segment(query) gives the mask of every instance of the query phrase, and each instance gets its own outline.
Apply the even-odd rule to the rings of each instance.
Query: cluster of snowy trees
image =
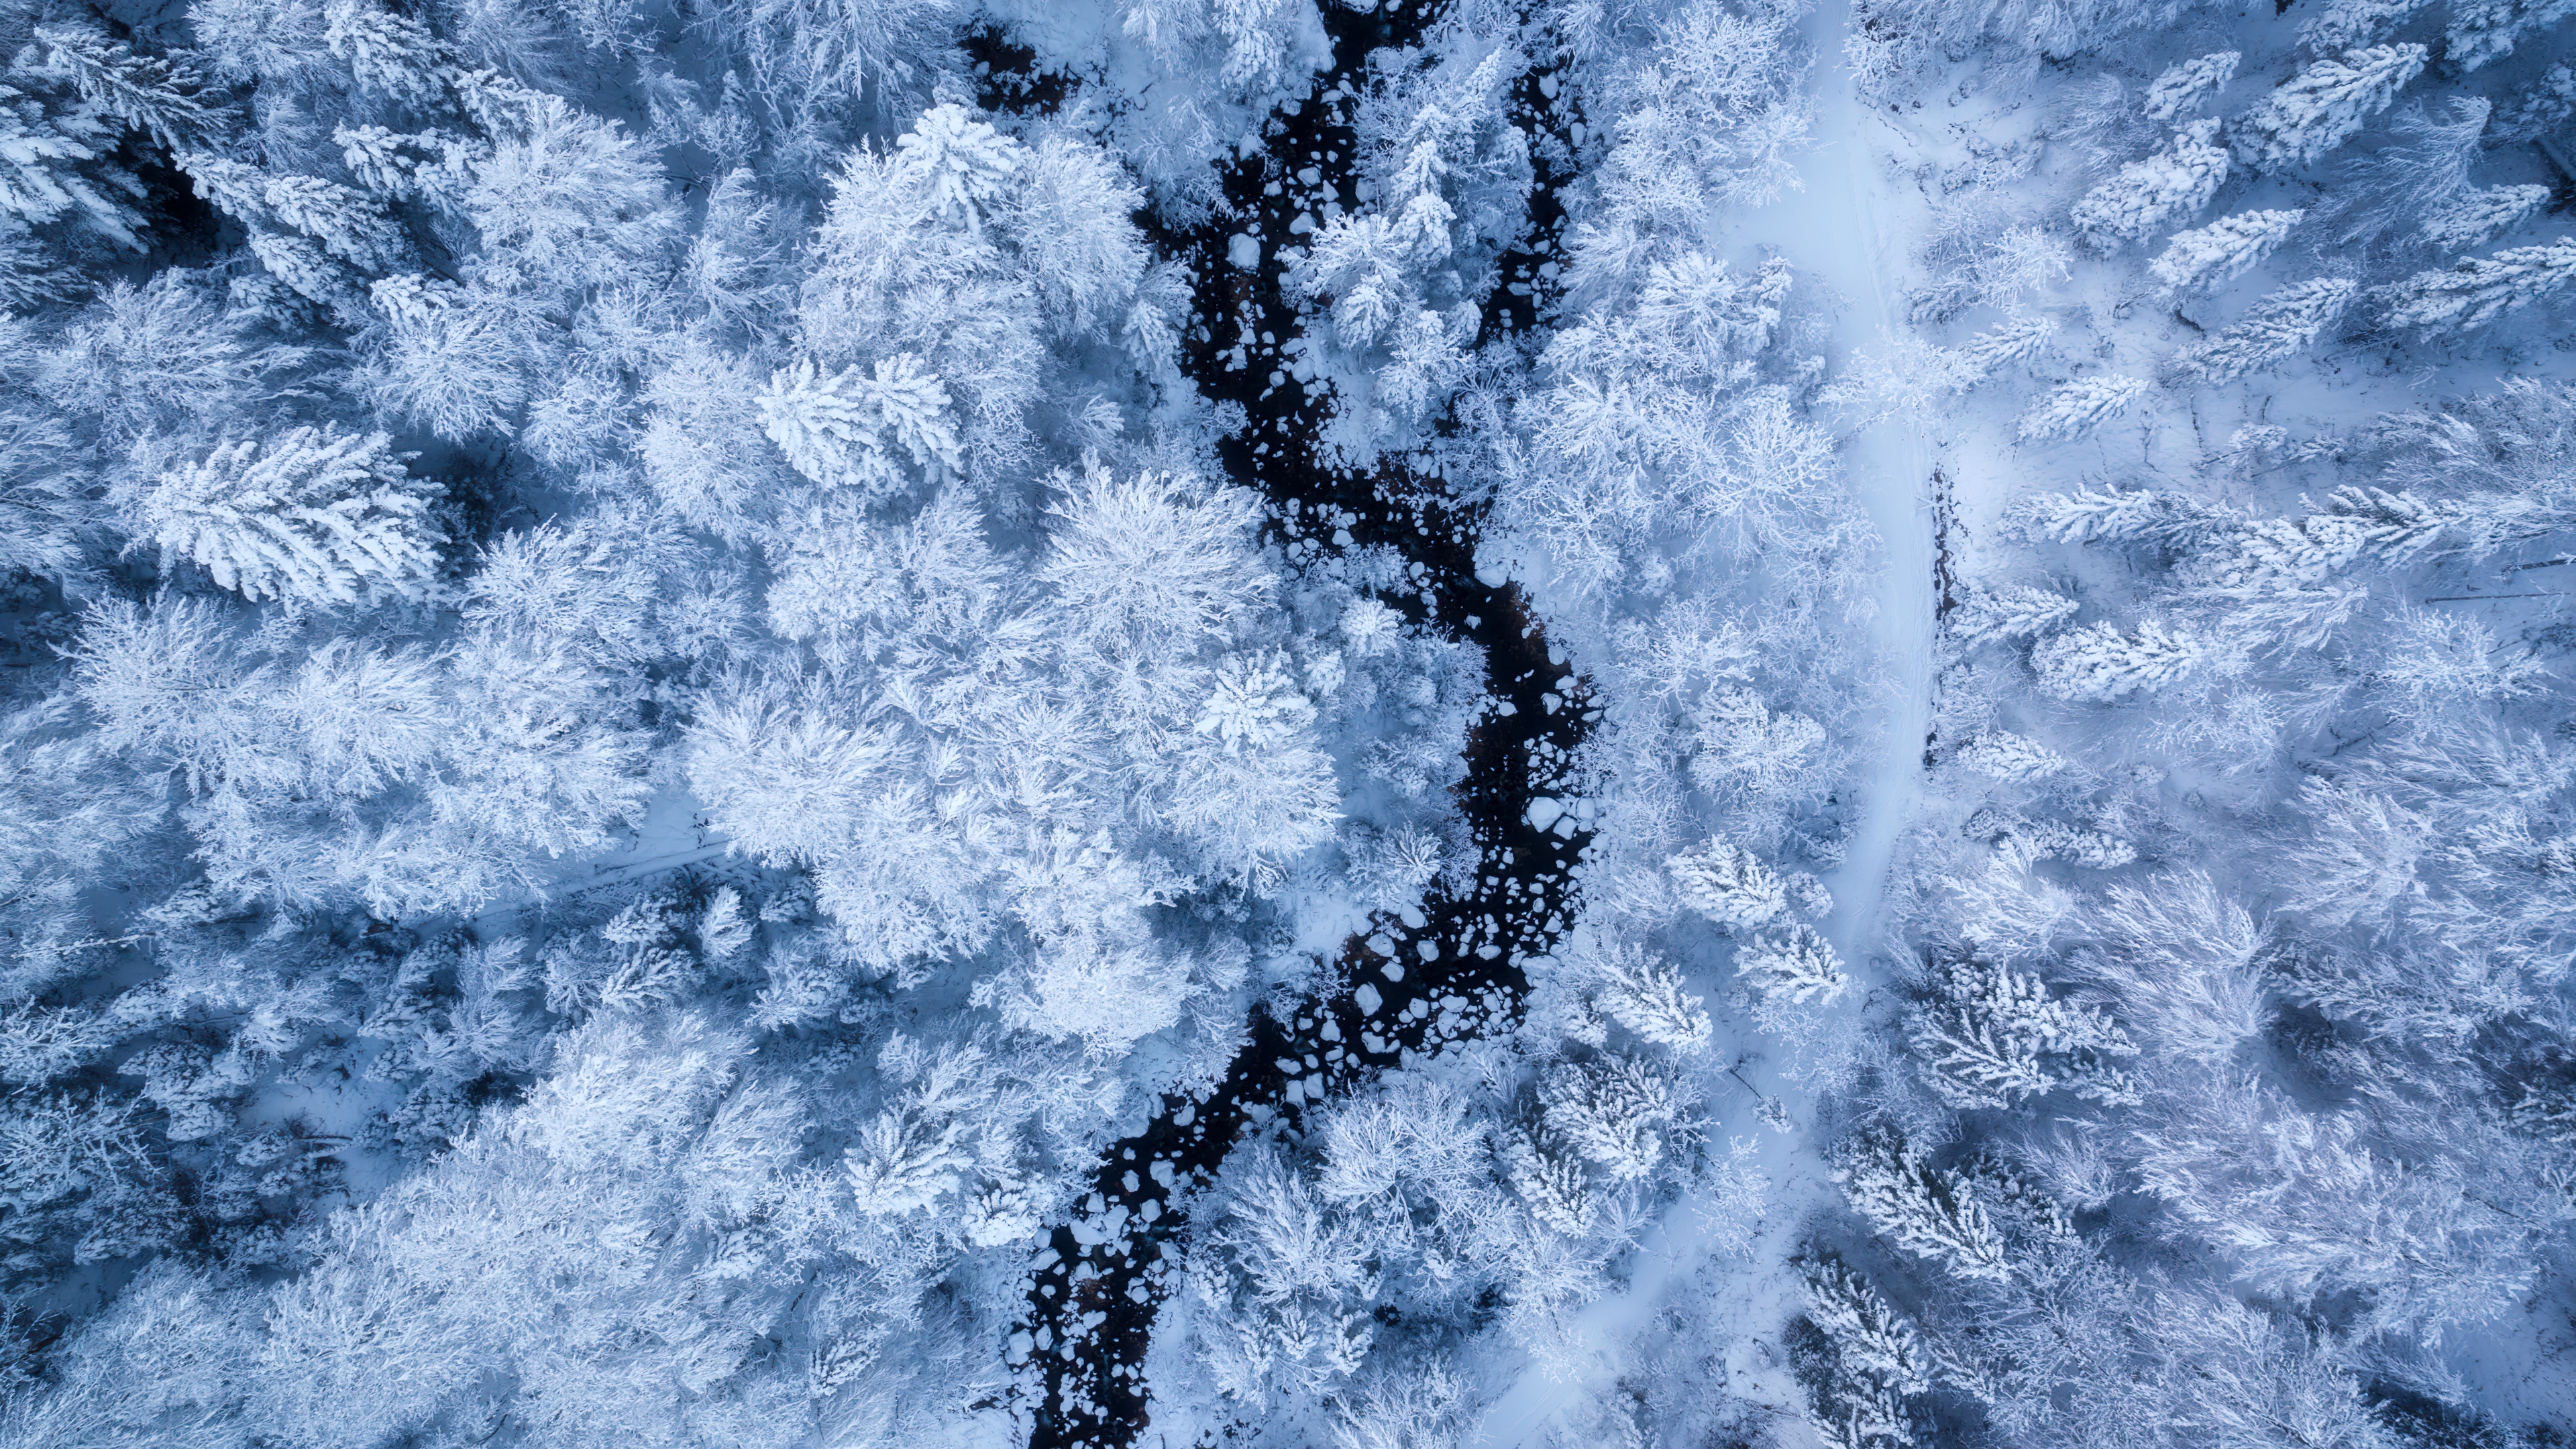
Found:
[[[0,1370],[0,1440],[33,1445],[907,1444],[1065,1439],[1061,1384],[1123,1380],[1165,1437],[1371,1449],[1468,1443],[1518,1374],[1565,1380],[1558,1427],[1635,1443],[2387,1445],[2538,1442],[2576,1197],[2576,1062],[2566,1050],[2576,809],[2557,579],[2576,553],[2576,388],[2563,363],[2576,94],[2565,3],[2466,0],[1861,2],[1835,55],[1795,3],[1453,4],[354,0],[0,0]],[[1902,327],[1837,356],[1838,295],[1762,229],[1800,182],[1822,85],[1896,118],[1946,99],[1959,121],[1881,200],[1914,228]],[[1843,444],[1904,432],[1938,455],[1939,576],[1885,589],[1881,542]],[[1886,738],[1877,611],[1927,588],[1940,615],[1929,740]],[[1307,403],[1260,438],[1241,399],[1255,340]],[[1336,532],[1326,493],[1375,476],[1388,515]]]
[[[1932,204],[1913,319],[1956,416],[1926,429],[1952,495],[1926,792],[1890,883],[1888,968],[1869,1060],[1820,1113],[1842,1202],[1807,1235],[1804,1303],[1787,1345],[1812,1424],[1830,1443],[2508,1444],[2548,1442],[2565,1424],[2566,1384],[2541,1363],[2563,1312],[2576,1165],[2558,1110],[2569,1004],[2554,852],[2568,804],[2563,590],[2576,399],[2564,361],[2568,88],[2566,6],[2355,2],[2312,6],[1866,7],[1882,24],[1854,50],[1879,98],[1906,104],[1951,88],[1984,134],[1923,169]],[[1992,340],[2036,321],[2041,340],[2006,369],[1981,365]]]
[[[1263,540],[1264,501],[1223,478],[1212,445],[1227,424],[1178,371],[1188,293],[1138,220],[1205,216],[1212,166],[1329,58],[1311,5],[980,14],[944,4],[513,5],[207,0],[154,12],[47,2],[0,5],[0,556],[12,643],[0,703],[0,875],[0,1435],[12,1443],[852,1443],[1007,1437],[1028,1414],[1011,1357],[1033,1251],[1112,1141],[1171,1091],[1220,1076],[1258,993],[1310,988],[1322,957],[1373,910],[1406,910],[1471,861],[1447,787],[1485,694],[1480,652],[1406,620],[1395,567],[1294,572]],[[1051,114],[983,111],[965,42],[998,24],[1095,85]]]

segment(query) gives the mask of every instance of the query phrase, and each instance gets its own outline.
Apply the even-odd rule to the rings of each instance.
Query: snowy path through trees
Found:
[[[1931,482],[1935,466],[1923,419],[1899,415],[1863,428],[1842,442],[1842,466],[1883,540],[1872,625],[1884,657],[1875,770],[1865,779],[1846,859],[1828,880],[1837,905],[1824,928],[1864,988],[1873,987],[1885,875],[1917,798],[1929,731],[1937,607]],[[1836,365],[1906,328],[1900,280],[1907,261],[1895,213],[1912,203],[1883,164],[1883,143],[1906,144],[1904,136],[1862,102],[1840,56],[1851,13],[1845,0],[1834,0],[1810,15],[1806,31],[1817,60],[1815,135],[1828,138],[1801,159],[1802,187],[1731,227],[1738,242],[1770,246],[1843,302],[1829,336]],[[1629,1350],[1670,1288],[1687,1281],[1720,1246],[1721,1218],[1687,1197],[1670,1205],[1638,1247],[1626,1287],[1577,1314],[1557,1363],[1525,1362],[1512,1386],[1489,1408],[1476,1443],[1498,1449],[1541,1442],[1565,1411],[1595,1404],[1629,1365]],[[1825,1185],[1822,1167],[1804,1136],[1783,1139],[1764,1132],[1760,1168],[1773,1179],[1769,1227],[1775,1231]],[[1770,1312],[1766,1304],[1747,1301],[1747,1313]],[[1728,1132],[1750,1126],[1738,1119],[1720,1124]]]
[[[1883,540],[1874,622],[1885,663],[1884,724],[1875,775],[1861,784],[1860,816],[1845,861],[1829,881],[1839,905],[1825,928],[1846,960],[1865,972],[1873,953],[1884,878],[1919,785],[1929,736],[1937,605],[1931,485],[1935,467],[1926,432],[1930,419],[1899,414],[1862,429],[1843,442],[1842,466]],[[1846,301],[1831,335],[1836,364],[1906,329],[1898,281],[1908,261],[1891,213],[1914,198],[1896,193],[1877,142],[1907,140],[1859,99],[1851,73],[1839,64],[1850,18],[1847,0],[1835,0],[1809,18],[1818,61],[1817,134],[1830,139],[1803,158],[1804,188],[1749,218],[1748,228]]]

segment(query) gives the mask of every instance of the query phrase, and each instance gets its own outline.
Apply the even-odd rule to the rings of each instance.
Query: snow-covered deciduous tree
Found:
[[[1690,766],[1691,778],[1704,789],[1776,808],[1811,782],[1814,765],[1826,739],[1820,723],[1794,711],[1774,711],[1756,691],[1744,689],[1715,690],[1702,701],[1697,713],[1699,749]]]
[[[2174,234],[2166,250],[2149,263],[2149,271],[2169,289],[2182,290],[2212,287],[2241,275],[2268,257],[2305,214],[2304,210],[2266,210],[2234,214],[2202,228]]]
[[[1825,937],[1810,926],[1803,923],[1751,937],[1738,946],[1735,961],[1736,975],[1764,1000],[1831,1005],[1849,990],[1850,982],[1837,951]]]
[[[2353,161],[2340,188],[2324,202],[2324,213],[2337,221],[2336,240],[2367,243],[2449,214],[2469,189],[2470,170],[2479,158],[2492,105],[2482,96],[2451,97],[2438,112],[2416,104],[2399,113],[2388,128],[2406,143],[2381,148]]]
[[[2060,441],[2079,439],[2121,414],[2152,389],[2145,380],[2114,374],[2105,374],[2071,381],[2051,390],[2026,410],[2016,424],[2016,434],[2023,442]]]
[[[2142,105],[2142,114],[2154,121],[2169,121],[2187,109],[2195,108],[2234,78],[2242,58],[2242,52],[2222,51],[2175,63],[2159,74],[2149,86]]]
[[[2274,171],[2312,164],[2353,136],[2423,70],[2428,54],[2422,45],[2398,44],[2346,51],[2341,57],[2318,60],[2228,124],[2228,145],[2238,161],[2257,171]]]
[[[2174,372],[2208,383],[2222,383],[2306,354],[2343,319],[2362,288],[2351,278],[2327,277],[2294,284],[2274,291],[2252,307],[2238,321],[2177,354],[2171,365]]]
[[[1946,1099],[1961,1107],[2005,1108],[2033,1096],[2061,1090],[2114,1106],[2138,1101],[2137,1087],[2119,1063],[2138,1050],[2103,1011],[2051,996],[2044,982],[1996,963],[1963,956],[1937,964],[1930,994],[1909,1018],[1912,1041],[1929,1083]]]
[[[2551,295],[2576,275],[2576,238],[2562,238],[2552,243],[2503,250],[2485,258],[2462,258],[2448,268],[2421,272],[2380,290],[2378,296],[2387,325],[2435,333],[2463,331],[2485,325]]]
[[[204,459],[172,468],[140,491],[131,508],[137,528],[164,550],[203,566],[218,584],[256,600],[278,599],[302,606],[353,606],[394,598],[422,600],[436,575],[443,537],[428,518],[428,505],[442,493],[439,483],[411,476],[383,433],[341,435],[303,426],[266,441],[251,439],[216,446]]]
[[[2167,151],[2124,166],[2116,175],[2088,191],[2070,211],[2070,220],[2087,235],[2115,242],[2141,240],[2175,220],[2187,220],[2206,206],[2226,178],[2230,163],[2228,151],[2217,144],[2220,122],[2205,119],[2180,128]]]

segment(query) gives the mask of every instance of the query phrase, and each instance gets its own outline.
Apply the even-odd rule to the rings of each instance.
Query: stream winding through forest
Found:
[[[1590,721],[1578,672],[1547,640],[1513,585],[1480,581],[1473,558],[1484,507],[1456,499],[1425,460],[1386,454],[1364,469],[1334,463],[1320,442],[1334,400],[1281,378],[1305,324],[1278,255],[1299,238],[1292,225],[1329,196],[1348,212],[1361,208],[1354,112],[1372,54],[1418,43],[1437,18],[1436,5],[1369,11],[1320,6],[1336,64],[1314,77],[1307,96],[1272,113],[1262,149],[1223,168],[1229,211],[1187,230],[1144,219],[1162,252],[1190,268],[1195,302],[1182,368],[1209,400],[1240,405],[1249,423],[1218,445],[1229,476],[1268,500],[1267,536],[1299,559],[1384,545],[1405,559],[1415,592],[1385,601],[1484,651],[1491,709],[1470,732],[1456,800],[1480,857],[1473,891],[1453,897],[1436,888],[1420,911],[1379,915],[1343,945],[1339,967],[1354,989],[1277,1010],[1255,1007],[1247,1044],[1208,1095],[1165,1098],[1142,1133],[1111,1146],[1076,1220],[1056,1227],[1040,1259],[1025,1343],[1040,1391],[1028,1409],[1032,1449],[1131,1442],[1147,1423],[1141,1367],[1167,1280],[1164,1247],[1183,1230],[1179,1194],[1208,1178],[1247,1129],[1340,1094],[1412,1054],[1516,1020],[1525,984],[1520,961],[1550,950],[1573,914],[1569,874],[1590,836],[1538,830],[1529,822],[1531,800],[1564,772]],[[1502,257],[1496,286],[1478,340],[1533,325],[1543,308],[1537,267],[1552,254],[1563,215],[1541,162],[1522,244]],[[987,31],[972,50],[987,68],[985,104],[997,108],[1047,108],[1064,96],[1066,81],[1034,72],[1030,53]],[[1541,92],[1537,67],[1517,84],[1513,120],[1527,129],[1569,121]]]

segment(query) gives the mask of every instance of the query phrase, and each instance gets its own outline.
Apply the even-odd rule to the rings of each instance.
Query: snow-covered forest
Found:
[[[2576,0],[0,0],[0,1445],[275,1449],[557,1445],[1187,1449],[2550,1449],[2576,1433]]]

